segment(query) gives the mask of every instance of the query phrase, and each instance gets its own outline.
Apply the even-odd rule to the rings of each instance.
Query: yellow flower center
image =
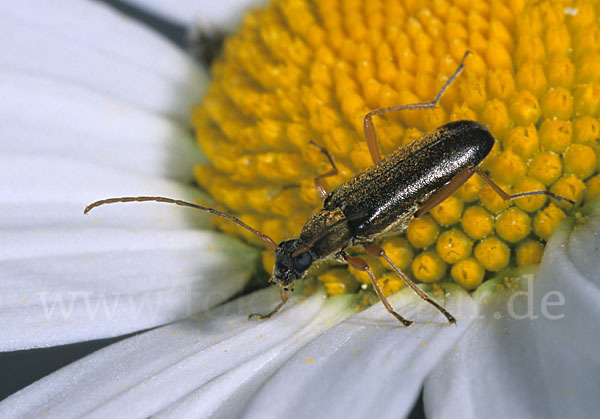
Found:
[[[448,90],[436,110],[407,111],[373,118],[384,156],[446,122],[463,119],[477,120],[487,126],[498,142],[482,166],[507,193],[547,190],[581,204],[600,196],[599,154],[600,150],[600,46],[599,3],[593,1],[375,0],[275,0],[265,8],[248,13],[237,33],[226,40],[222,55],[212,66],[213,80],[203,104],[194,109],[193,118],[200,146],[211,162],[196,168],[197,181],[223,209],[278,241],[297,236],[307,218],[323,204],[313,184],[313,177],[330,169],[326,157],[308,142],[313,141],[326,148],[334,158],[340,174],[323,179],[331,190],[372,164],[363,135],[363,117],[370,109],[431,100],[454,70],[467,49],[473,51],[463,72]],[[404,237],[381,240],[386,252],[408,275],[421,282],[439,281],[448,276],[469,291],[478,287],[484,279],[511,264],[524,265],[540,263],[544,242],[571,207],[539,195],[506,202],[476,175],[446,201],[409,225]],[[365,274],[337,266],[318,275],[330,294],[352,293],[369,282]],[[374,258],[366,257],[386,294],[396,292],[403,283]],[[221,219],[214,220],[221,229],[256,243],[255,236]],[[272,269],[273,253],[265,251],[265,269]]]

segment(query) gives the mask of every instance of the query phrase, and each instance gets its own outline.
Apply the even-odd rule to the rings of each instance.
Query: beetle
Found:
[[[249,317],[268,318],[279,311],[288,300],[287,291],[293,290],[293,282],[302,279],[310,267],[317,261],[331,257],[347,263],[354,268],[366,272],[374,289],[387,310],[405,326],[413,324],[395,311],[383,293],[366,261],[362,257],[349,255],[344,249],[354,245],[362,245],[368,254],[383,258],[407,285],[423,299],[441,312],[452,325],[457,319],[413,283],[410,279],[387,255],[381,246],[375,243],[376,238],[388,232],[404,229],[413,218],[418,218],[445,200],[474,174],[479,174],[505,201],[532,195],[547,195],[559,201],[574,202],[544,190],[509,195],[478,167],[491,151],[496,140],[484,126],[474,121],[464,120],[447,123],[382,159],[372,117],[376,115],[404,110],[435,108],[446,90],[462,71],[470,51],[466,51],[458,67],[431,102],[395,106],[372,110],[364,118],[363,125],[366,142],[374,164],[332,191],[328,190],[322,179],[338,174],[333,158],[325,148],[311,141],[310,145],[319,149],[329,161],[331,169],[314,177],[314,184],[324,202],[322,208],[307,220],[298,237],[276,244],[272,239],[233,216],[214,209],[170,198],[145,196],[112,198],[97,201],[84,208],[85,215],[96,206],[117,202],[148,201],[163,202],[195,208],[228,219],[258,236],[275,255],[275,263],[270,282],[280,286],[281,302],[268,314],[251,314]]]

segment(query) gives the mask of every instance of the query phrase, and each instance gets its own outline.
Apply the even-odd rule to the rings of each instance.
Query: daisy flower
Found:
[[[53,346],[153,329],[110,345],[53,373],[0,402],[2,417],[48,416],[275,417],[404,417],[422,392],[427,417],[590,417],[600,409],[600,365],[595,350],[600,344],[596,323],[599,318],[600,180],[598,173],[600,91],[598,6],[593,2],[332,1],[278,0],[249,12],[226,44],[209,77],[191,59],[150,30],[100,4],[65,0],[60,5],[29,1],[2,5],[4,49],[0,61],[3,115],[1,152],[0,349],[7,351]],[[279,241],[297,234],[305,220],[321,203],[311,181],[328,166],[322,155],[306,145],[312,140],[328,148],[340,170],[326,182],[332,189],[372,163],[362,136],[362,118],[369,109],[430,100],[456,67],[466,49],[473,50],[466,67],[435,110],[374,119],[384,155],[450,120],[471,119],[486,124],[498,144],[482,166],[506,191],[548,190],[577,202],[576,209],[537,196],[506,204],[475,177],[430,214],[411,223],[405,234],[381,243],[394,260],[459,320],[450,328],[437,311],[410,292],[384,267],[369,259],[395,309],[416,324],[404,329],[377,301],[362,275],[343,266],[325,266],[302,282],[283,311],[266,321],[248,320],[248,313],[265,312],[278,303],[279,290],[270,288],[239,296],[253,272],[272,268],[272,254],[258,250],[256,238],[219,219],[213,221],[224,234],[215,232],[206,216],[176,207],[156,205],[114,205],[82,217],[83,206],[104,196],[159,195],[206,203],[232,214]],[[187,24],[197,17],[210,24],[212,7],[182,3],[174,7],[141,0],[137,1]],[[215,19],[232,22],[238,14],[215,9]],[[190,107],[192,124],[202,152],[195,146],[189,119]]]
[[[82,204],[113,193],[130,194],[140,190],[192,199],[205,199],[191,183],[193,165],[203,158],[195,146],[188,122],[187,106],[200,100],[206,85],[206,76],[189,58],[156,35],[97,3],[66,2],[67,13],[32,1],[2,7],[5,34],[2,61],[3,92],[2,197],[2,348],[8,350],[42,347],[123,334],[169,322],[223,302],[242,289],[253,264],[253,251],[239,242],[201,229],[207,220],[176,209],[128,208],[82,217]],[[225,272],[220,285],[212,286],[214,272]],[[234,254],[240,265],[229,263]],[[126,46],[121,39],[132,40]]]

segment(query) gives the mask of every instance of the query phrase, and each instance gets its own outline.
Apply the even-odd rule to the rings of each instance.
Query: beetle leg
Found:
[[[573,206],[575,206],[575,202],[569,199],[555,194],[549,191],[544,190],[525,192],[515,194],[511,195],[506,192],[498,185],[484,172],[478,168],[474,168],[473,171],[475,172],[486,181],[503,200],[513,200],[518,198],[536,195],[546,195],[558,201],[564,201],[569,203]]]
[[[436,206],[441,203],[465,183],[474,173],[474,168],[468,168],[458,173],[452,180],[436,193],[427,199],[421,207],[414,213],[415,219],[423,215]]]
[[[444,93],[454,80],[462,71],[464,67],[466,58],[470,52],[467,49],[458,67],[438,92],[434,100],[433,101],[414,104],[399,105],[390,107],[375,109],[366,114],[364,118],[363,125],[364,135],[373,163],[378,163],[381,159],[381,154],[380,147],[373,123],[372,116],[375,115],[380,115],[385,113],[413,109],[431,109],[436,107]]]
[[[413,322],[404,318],[395,311],[381,289],[368,265],[366,261],[359,257],[350,256],[346,254],[343,254],[344,260],[351,266],[355,269],[367,272],[368,275],[373,286],[381,301],[389,313],[398,319],[403,325],[407,327],[411,326]]]
[[[450,324],[456,324],[456,320],[448,311],[433,300],[413,282],[402,271],[387,255],[382,247],[374,243],[364,247],[367,253],[374,256],[383,257],[386,261],[404,282],[408,286],[422,299],[432,305],[444,315],[448,320]]]
[[[248,319],[257,318],[261,320],[267,319],[271,317],[273,315],[280,311],[284,304],[287,303],[288,299],[287,295],[286,290],[284,287],[280,287],[281,299],[281,301],[272,311],[267,314],[253,313],[249,314]]]
[[[325,184],[322,180],[324,178],[337,175],[339,173],[337,168],[332,157],[328,151],[323,147],[319,145],[312,141],[308,143],[318,148],[327,158],[332,168],[331,170],[321,174],[315,176],[314,181],[315,186],[320,197],[323,199],[329,194],[329,190]]]

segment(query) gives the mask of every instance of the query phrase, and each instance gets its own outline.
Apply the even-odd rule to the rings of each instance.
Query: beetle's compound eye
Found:
[[[308,252],[304,252],[297,256],[293,259],[294,267],[298,270],[303,271],[307,269],[310,265],[312,261],[310,254]]]
[[[307,251],[297,255],[298,256],[293,256],[295,251],[303,245],[297,238],[279,243],[275,253],[275,263],[273,275],[277,283],[285,285],[302,278],[305,271],[310,267],[313,262],[313,257],[310,251]]]

